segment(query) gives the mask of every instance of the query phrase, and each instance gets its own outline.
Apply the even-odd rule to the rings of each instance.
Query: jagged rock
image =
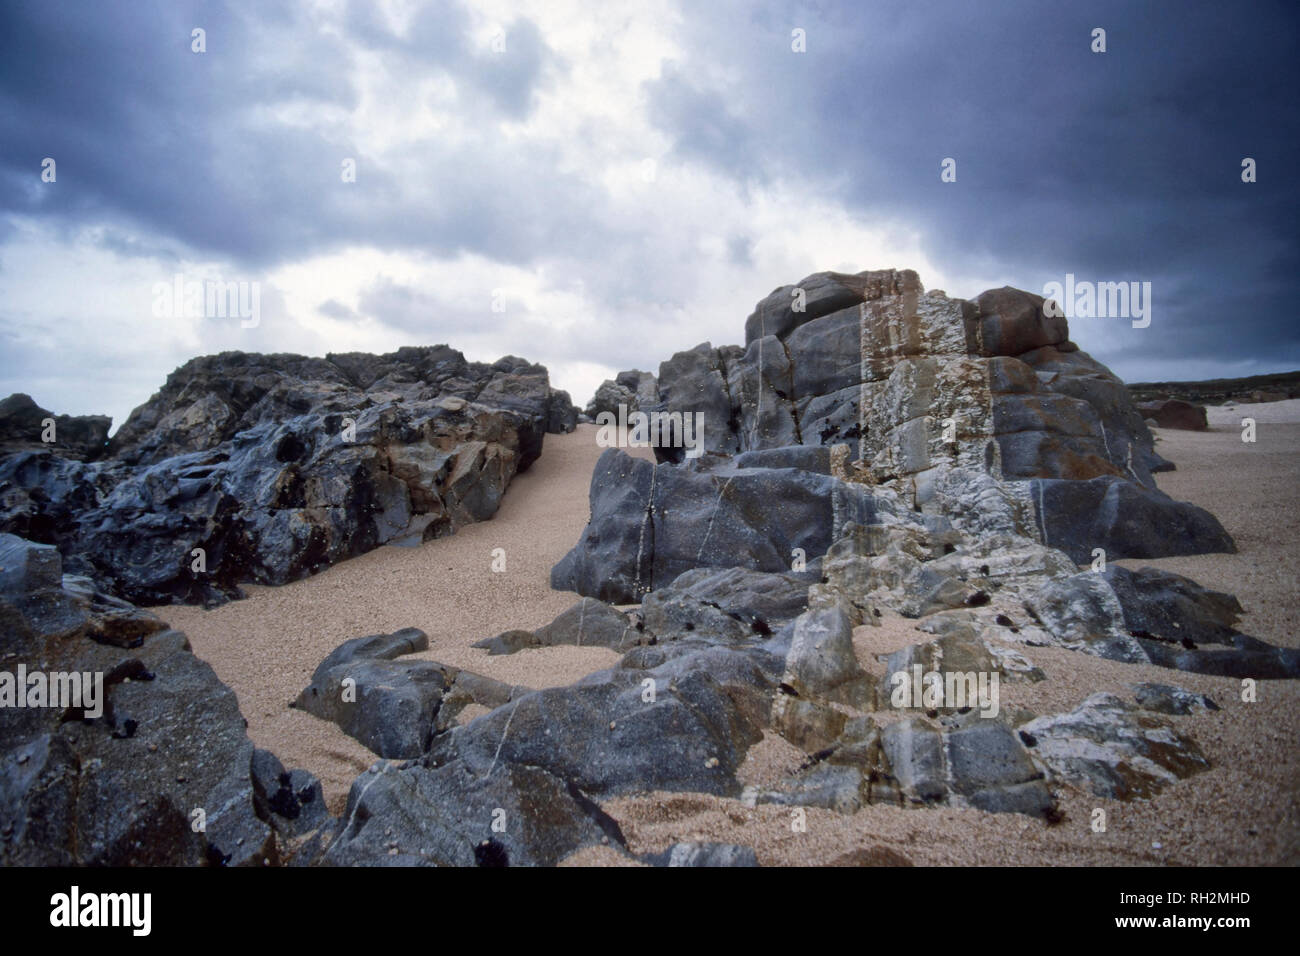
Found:
[[[512,654],[524,649],[546,647],[563,644],[579,646],[599,646],[622,652],[638,643],[642,635],[628,616],[601,601],[584,598],[550,623],[534,631],[512,630],[475,643],[472,647],[487,649],[491,655]]]
[[[64,457],[79,460],[92,460],[101,456],[106,449],[112,420],[109,416],[80,416],[56,415],[40,406],[28,395],[16,392],[0,402],[0,456],[20,451],[50,450]],[[49,430],[46,422],[53,422],[53,431]]]
[[[526,690],[432,661],[400,661],[395,658],[428,648],[427,634],[410,627],[394,633],[353,639],[337,647],[317,668],[308,687],[300,693],[293,706],[338,724],[341,729],[380,756],[388,758],[414,758],[426,752],[435,736],[453,726],[456,714],[471,702],[493,709]]]
[[[1232,596],[1208,590],[1181,576],[1148,567],[1134,571],[1110,564],[1103,573],[1088,572],[1042,582],[1036,593],[1026,600],[1026,607],[1063,645],[1115,660],[1149,663],[1192,672],[1261,679],[1300,677],[1300,649],[1278,648],[1238,632],[1234,625],[1241,608]]]
[[[646,632],[661,642],[695,636],[719,643],[739,643],[766,636],[799,616],[807,607],[808,581],[791,574],[762,573],[739,568],[716,569],[700,568],[682,574],[665,587],[646,595],[642,605],[642,623]]]
[[[636,370],[619,372],[614,380],[605,380],[599,387],[583,413],[594,422],[601,413],[618,414],[620,405],[624,406],[629,414],[634,411],[648,411],[655,406],[658,400],[657,381],[653,374]]]
[[[864,488],[799,470],[750,468],[702,472],[632,458],[617,449],[608,449],[597,462],[590,487],[591,519],[578,545],[551,571],[552,587],[616,603],[638,602],[645,593],[697,567],[738,567],[767,572],[789,571],[797,548],[810,558],[824,553],[844,522],[871,523],[874,503]]]
[[[815,698],[868,708],[872,705],[870,681],[858,662],[853,647],[852,620],[845,606],[839,602],[828,606],[807,610],[796,620],[782,682],[802,698]]]
[[[1022,740],[1034,741],[1030,750],[1035,761],[1055,778],[1071,781],[1102,797],[1124,800],[1149,797],[1172,782],[1210,768],[1209,762],[1194,741],[1172,729],[1166,722],[1138,711],[1111,693],[1096,693],[1086,699],[1070,713],[1040,717],[1019,727]]]
[[[333,819],[326,808],[324,794],[318,779],[304,770],[287,771],[277,757],[268,750],[255,749],[252,757],[251,770],[255,807],[260,818],[267,822],[280,834],[293,838],[330,825]]]
[[[660,853],[643,855],[639,859],[653,866],[662,867],[758,867],[755,851],[751,847],[720,843],[678,842]]]
[[[1140,709],[1171,715],[1185,715],[1197,712],[1214,711],[1220,710],[1219,706],[1208,696],[1192,692],[1180,687],[1155,683],[1144,682],[1134,686],[1136,703]]]
[[[427,760],[406,764],[379,763],[357,778],[351,789],[338,834],[321,860],[325,865],[551,866],[583,846],[607,844],[623,849],[626,843],[617,824],[577,787],[542,768],[504,762],[492,768],[472,768],[461,760],[438,764]]]
[[[1005,493],[1019,499],[1019,533],[1031,535],[1077,559],[1102,546],[1113,559],[1232,550],[1232,540],[1208,512],[1170,500],[1155,489],[1152,473],[1173,467],[1154,451],[1154,439],[1121,380],[1069,342],[1065,319],[1045,313],[1042,297],[1008,288],[988,291],[971,303],[924,290],[915,272],[890,270],[849,275],[825,273],[779,289],[761,303],[746,324],[746,348],[702,344],[660,365],[659,410],[704,415],[705,450],[712,455],[751,455],[794,446],[845,446],[858,477],[899,490],[906,504],[939,514],[946,503],[935,495],[954,473],[966,484],[982,472],[1004,486],[1025,485]],[[821,471],[819,458],[800,459],[785,451],[768,461]],[[678,449],[658,448],[660,461],[682,461]],[[796,305],[803,290],[803,312]]]
[[[1152,420],[1160,427],[1187,430],[1204,430],[1208,428],[1206,407],[1175,399],[1167,399],[1160,401],[1138,403],[1137,408],[1144,418]]]
[[[313,357],[227,353],[193,360],[171,375],[161,391],[134,412],[110,442],[108,459],[91,463],[68,462],[44,452],[21,454],[0,462],[0,529],[27,533],[62,549],[71,570],[93,578],[99,588],[137,603],[216,602],[239,596],[239,583],[284,584],[391,541],[437,537],[493,516],[511,479],[538,457],[546,429],[571,429],[577,410],[549,386],[546,369],[511,356],[490,365],[470,363],[447,346],[403,349],[385,356],[354,354]]]
[[[992,812],[1016,812],[1051,818],[1056,805],[1040,771],[1013,731],[1001,721],[977,719],[957,728],[937,728],[918,717],[908,717],[878,730],[868,719],[849,720],[839,741],[824,752],[825,759],[810,765],[780,787],[753,794],[755,802],[822,807],[849,814],[870,803],[901,804],[907,806],[968,806]]]
[[[122,612],[121,605],[73,580],[76,590],[64,590],[60,557],[54,548],[0,534],[0,629],[5,673],[16,681],[18,673],[69,674],[99,675],[102,697],[59,701],[61,706],[0,706],[0,863],[7,865],[259,865],[280,862],[280,851],[273,829],[258,816],[252,766],[254,752],[233,692],[218,680],[210,667],[192,654],[184,635],[167,629],[144,633],[130,650],[91,638],[115,628],[101,617]]]

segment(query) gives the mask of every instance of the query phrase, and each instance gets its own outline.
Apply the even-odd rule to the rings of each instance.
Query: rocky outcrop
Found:
[[[627,413],[640,410],[650,410],[658,401],[657,379],[652,373],[635,370],[619,372],[615,379],[602,382],[583,414],[593,421],[604,411],[618,416],[620,406],[626,407]]]
[[[218,680],[210,667],[191,654],[186,638],[152,615],[94,591],[87,581],[63,575],[61,558],[55,548],[0,534],[0,701],[0,863],[7,865],[262,865],[279,863],[296,851],[295,838],[332,828],[315,779],[300,771],[287,772],[271,754],[253,750],[233,692]]]
[[[92,463],[74,462],[46,451],[22,452],[0,462],[0,528],[59,546],[75,572],[92,577],[102,589],[137,603],[217,602],[239,594],[239,583],[283,584],[388,542],[442,536],[494,514],[511,479],[539,457],[545,431],[572,429],[577,413],[564,394],[551,390],[545,368],[510,356],[490,365],[471,363],[447,346],[403,349],[383,357],[353,353],[319,358],[231,353],[195,359],[171,375],[161,391],[134,412],[110,442],[108,457]]]
[[[0,455],[7,455],[20,451],[49,450],[65,458],[76,460],[92,460],[104,454],[108,444],[108,434],[112,420],[109,416],[79,416],[57,415],[37,405],[31,397],[22,393],[16,393],[0,402]]]

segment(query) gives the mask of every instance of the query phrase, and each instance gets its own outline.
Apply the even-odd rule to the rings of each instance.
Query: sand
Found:
[[[1223,710],[1171,719],[1200,745],[1214,767],[1169,787],[1150,800],[1109,801],[1067,788],[1059,790],[1064,819],[1052,825],[1011,813],[870,806],[851,816],[807,808],[805,830],[795,830],[792,810],[694,794],[656,793],[606,800],[602,806],[619,821],[634,853],[662,850],[677,840],[713,840],[751,845],[763,865],[1300,864],[1300,681],[1261,681],[1257,702],[1244,703],[1239,681],[1106,661],[1057,648],[1024,648],[1024,652],[1049,678],[1037,684],[1003,682],[1001,706],[1047,713],[1069,709],[1094,691],[1106,690],[1128,697],[1137,681],[1172,683],[1211,696]],[[468,645],[509,628],[536,628],[572,604],[575,595],[550,591],[549,568],[576,542],[588,517],[587,492],[592,467],[599,454],[590,425],[568,436],[547,436],[543,458],[512,484],[495,519],[415,549],[387,547],[282,588],[248,588],[249,598],[211,611],[169,607],[155,610],[190,636],[194,648],[238,694],[254,742],[321,777],[331,809],[338,812],[352,778],[375,758],[334,726],[286,707],[324,655],[346,638],[416,625],[431,635],[429,657],[530,687],[561,685],[614,662],[617,656],[604,649],[557,647],[492,658]],[[1179,468],[1158,478],[1163,491],[1213,510],[1237,541],[1239,554],[1119,562],[1130,567],[1157,565],[1238,595],[1246,611],[1240,629],[1274,643],[1298,647],[1296,599],[1300,562],[1300,400],[1210,409],[1211,429],[1202,433],[1156,430],[1159,451]],[[857,628],[854,644],[864,668],[880,674],[878,656],[926,638],[906,619],[887,615],[880,627]],[[800,752],[770,732],[750,753],[739,774],[747,785],[775,782],[800,764]],[[577,865],[623,865],[627,861],[609,848],[593,848],[565,861]],[[1257,420],[1257,442],[1241,442],[1241,417]],[[507,572],[488,570],[494,547],[506,548]],[[1089,823],[1095,808],[1106,810],[1107,830],[1095,833]]]
[[[469,645],[510,629],[537,629],[577,602],[577,594],[550,590],[549,570],[578,540],[589,517],[588,490],[594,465],[604,449],[596,445],[596,426],[580,426],[574,434],[546,436],[543,456],[512,481],[497,513],[490,521],[465,526],[454,535],[413,547],[387,546],[334,566],[311,578],[278,587],[245,586],[248,597],[208,611],[198,607],[161,606],[152,610],[189,636],[193,648],[236,693],[254,744],[273,751],[287,766],[305,768],[320,777],[330,811],[341,813],[353,779],[377,760],[374,754],[332,724],[286,706],[309,683],[311,673],[329,652],[349,638],[417,626],[429,635],[430,649],[412,657],[434,660],[534,689],[568,684],[617,662],[620,656],[606,648],[561,646],[494,657]],[[491,571],[495,548],[505,550],[505,571]],[[628,449],[629,453],[654,460],[650,449]]]

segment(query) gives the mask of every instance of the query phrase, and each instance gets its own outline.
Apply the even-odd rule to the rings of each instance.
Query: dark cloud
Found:
[[[681,30],[686,55],[648,89],[652,117],[673,140],[675,152],[706,162],[742,183],[787,178],[815,184],[866,220],[900,221],[920,229],[930,258],[954,273],[981,272],[992,262],[1030,289],[1068,272],[1091,279],[1152,281],[1156,312],[1150,329],[1088,328],[1089,346],[1128,361],[1138,349],[1146,358],[1261,358],[1280,365],[1300,365],[1300,330],[1288,307],[1300,257],[1295,225],[1300,213],[1300,187],[1287,168],[1300,127],[1293,99],[1300,80],[1295,9],[1284,2],[1058,5],[1029,2],[980,4],[956,2],[727,6]],[[1259,183],[1242,184],[1240,163],[1248,155],[1259,163]],[[957,161],[957,182],[941,183],[939,165],[946,156]],[[1106,53],[1090,51],[1094,27],[1106,29]],[[805,29],[807,53],[791,52],[793,28]]]
[[[349,19],[357,36],[345,40],[326,32],[295,4],[262,2],[238,15],[224,5],[169,2],[69,5],[18,1],[0,6],[0,211],[75,224],[119,221],[160,240],[171,237],[200,253],[226,256],[251,268],[358,243],[448,253],[469,249],[507,261],[529,261],[540,243],[580,242],[592,229],[577,230],[554,210],[595,204],[580,177],[552,173],[545,156],[500,149],[499,124],[527,116],[546,68],[561,68],[533,23],[518,19],[504,29],[505,52],[473,47],[462,8],[445,2],[424,7],[401,38],[377,21],[370,4],[352,4]],[[475,117],[472,136],[447,146],[435,138],[385,162],[349,134],[346,122],[327,122],[332,110],[348,115],[359,105],[350,78],[357,49],[368,47],[394,59],[390,67],[413,86],[422,77],[442,74],[467,91]],[[322,121],[308,126],[269,120],[269,110],[305,109]],[[57,161],[57,183],[40,183],[41,160],[48,155]],[[191,52],[191,29],[206,30],[206,53]],[[344,158],[356,160],[356,183],[345,184],[340,176]]]

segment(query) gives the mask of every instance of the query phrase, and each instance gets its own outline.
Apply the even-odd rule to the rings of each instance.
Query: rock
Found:
[[[1176,399],[1169,399],[1161,401],[1142,403],[1137,406],[1140,413],[1147,419],[1153,420],[1158,427],[1188,430],[1206,430],[1208,426],[1206,408]]]
[[[1147,558],[1219,552],[1236,553],[1235,543],[1210,512],[1185,502],[1177,502],[1162,493],[1108,475],[1085,481],[1038,479],[1029,482],[1028,496],[1035,504],[1038,529],[1043,543],[1063,551],[1080,564],[1093,560],[1093,549],[1102,548],[1110,561],[1119,558]]]
[[[1020,727],[1020,735],[1033,740],[1032,756],[1051,776],[1080,785],[1096,795],[1111,799],[1147,798],[1177,780],[1210,768],[1209,762],[1194,741],[1172,729],[1167,723],[1133,708],[1112,694],[1094,693],[1069,713],[1036,718]]]
[[[991,356],[1017,356],[1045,346],[1056,346],[1068,341],[1067,321],[1063,315],[1058,317],[1045,315],[1044,300],[1041,296],[1008,287],[983,292],[975,300],[979,310],[979,345],[981,354]]]
[[[511,479],[539,456],[545,431],[576,427],[576,411],[562,394],[550,388],[545,368],[511,356],[490,365],[469,362],[447,346],[402,349],[389,355],[335,354],[322,359],[232,352],[193,360],[171,375],[159,393],[135,411],[112,439],[105,459],[81,464],[36,451],[0,461],[0,529],[29,534],[61,548],[72,571],[91,577],[101,590],[136,603],[217,603],[239,595],[243,581],[280,585],[389,542],[434,538],[493,516]]]
[[[844,522],[871,523],[872,497],[861,487],[800,470],[751,468],[706,473],[631,458],[618,449],[608,449],[597,462],[590,486],[591,519],[580,541],[552,571],[551,586],[615,603],[630,603],[686,571],[701,567],[737,567],[772,573],[788,571],[798,548],[809,558],[823,554]]]
[[[251,771],[255,805],[259,817],[270,824],[278,833],[293,838],[333,824],[333,818],[328,814],[321,785],[313,775],[302,770],[287,771],[277,757],[269,751],[256,749],[252,756]]]
[[[749,746],[761,739],[761,730],[731,685],[681,659],[650,669],[616,669],[596,673],[571,686],[533,691],[437,739],[429,757],[440,764],[462,760],[477,775],[487,775],[492,767],[506,764],[538,767],[596,797],[647,790],[675,790],[731,795],[741,792],[734,774]],[[766,693],[761,673],[751,663],[743,684],[757,694]],[[647,681],[654,685],[653,701],[647,687]]]
[[[642,635],[629,617],[611,606],[595,599],[584,598],[549,624],[533,632],[514,630],[474,643],[472,647],[487,649],[491,655],[512,654],[524,649],[546,647],[564,644],[579,646],[599,646],[622,652],[637,644]]]
[[[873,702],[869,678],[858,663],[853,646],[852,623],[850,615],[842,604],[836,603],[826,607],[807,610],[796,621],[782,682],[801,698],[809,697],[847,704],[869,709]]]
[[[43,450],[52,451],[63,457],[78,460],[94,460],[103,454],[107,446],[112,419],[107,416],[77,416],[57,415],[37,405],[31,397],[22,393],[15,393],[0,402],[0,455],[7,455],[15,452]]]
[[[454,726],[455,715],[471,702],[494,709],[525,690],[433,661],[400,661],[395,658],[429,647],[426,634],[410,627],[391,634],[352,639],[336,648],[317,668],[308,687],[300,693],[293,706],[338,724],[341,729],[381,757],[410,759],[427,751],[435,736]]]
[[[657,381],[653,374],[636,370],[619,372],[615,380],[606,380],[598,388],[584,413],[593,422],[601,413],[607,412],[618,416],[619,406],[624,406],[629,414],[634,411],[650,411],[658,401]]]
[[[102,697],[60,702],[61,706],[0,707],[0,817],[7,837],[0,841],[0,863],[7,865],[260,865],[281,860],[276,833],[258,816],[253,774],[254,751],[233,692],[219,681],[209,666],[192,655],[184,635],[165,629],[144,633],[130,650],[91,638],[113,628],[101,619],[102,608],[115,615],[123,609],[104,595],[86,593],[85,582],[71,580],[77,590],[65,590],[57,550],[0,535],[0,613],[8,673],[78,674],[99,675]]]
[[[1220,710],[1219,706],[1208,696],[1194,693],[1176,686],[1146,682],[1134,685],[1135,698],[1140,709],[1171,715],[1185,715],[1197,712],[1214,711]]]
[[[1210,591],[1181,576],[1151,568],[1132,571],[1112,564],[1102,573],[1084,572],[1071,577],[1043,581],[1024,605],[1062,645],[1114,660],[1148,663],[1193,672],[1260,679],[1282,679],[1300,676],[1300,650],[1276,647],[1238,632],[1234,625],[1241,608],[1232,596]]]
[[[642,605],[642,622],[645,632],[660,642],[695,637],[716,643],[733,644],[764,638],[799,616],[807,607],[808,582],[790,574],[762,573],[739,568],[718,569],[699,568],[680,575],[664,588],[647,594]]]
[[[756,852],[750,847],[721,843],[678,842],[659,853],[642,855],[639,859],[653,866],[662,867],[758,867]]]
[[[608,843],[622,849],[626,843],[617,823],[576,787],[542,768],[506,763],[480,774],[461,761],[439,764],[423,761],[409,764],[379,763],[357,778],[351,789],[338,834],[321,861],[327,865],[552,866],[579,848]]]

